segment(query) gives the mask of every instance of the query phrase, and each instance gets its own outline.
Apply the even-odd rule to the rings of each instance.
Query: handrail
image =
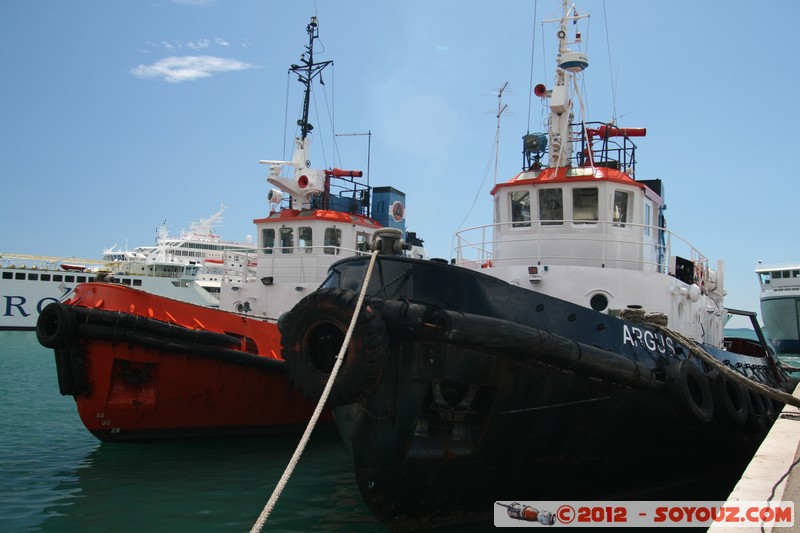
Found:
[[[254,248],[244,254],[243,267],[239,268],[226,268],[224,280],[229,281],[234,277],[241,275],[242,282],[256,281],[248,272],[250,260],[257,261],[257,268],[269,268],[283,278],[296,282],[306,282],[308,278],[324,278],[330,264],[342,258],[359,255],[369,255],[369,251],[361,251],[340,246],[329,245],[297,246],[275,246],[260,248]],[[308,265],[304,263],[313,259],[315,264]],[[334,250],[335,253],[326,253],[326,250]],[[290,276],[293,271],[297,275],[294,277]],[[292,250],[288,253],[282,250]],[[280,264],[285,262],[289,264]]]
[[[604,264],[609,260],[624,263],[638,264],[640,268],[653,267],[656,271],[666,273],[669,267],[669,258],[673,253],[673,237],[681,248],[687,248],[689,259],[694,262],[700,262],[704,268],[708,269],[708,259],[685,239],[674,233],[658,226],[625,222],[572,220],[565,219],[556,221],[531,220],[521,227],[519,221],[496,223],[477,226],[459,231],[454,236],[453,255],[456,259],[456,264],[475,263],[485,264],[490,261],[495,265],[499,262],[527,259],[538,262],[588,260],[595,260]],[[544,254],[542,247],[546,242],[566,241],[573,242],[596,242],[601,244],[599,253],[589,257],[584,252],[580,256]],[[651,248],[658,260],[647,260],[643,255],[635,259],[615,256],[609,253],[610,246],[625,245]],[[518,244],[530,243],[529,254],[510,256],[496,257],[495,251],[497,246],[512,243]],[[659,239],[645,240],[647,230],[654,232],[663,231],[666,235],[666,243],[662,244]],[[623,238],[615,237],[609,230],[622,227],[634,229]],[[467,237],[473,233],[479,233],[478,239]],[[492,238],[487,240],[487,231],[491,229]]]

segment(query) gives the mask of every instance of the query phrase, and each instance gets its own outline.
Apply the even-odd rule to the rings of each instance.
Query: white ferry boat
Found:
[[[183,231],[177,236],[170,235],[165,223],[157,229],[156,245],[137,247],[130,251],[123,251],[114,246],[104,251],[103,258],[114,275],[152,275],[160,270],[165,274],[175,274],[181,265],[193,266],[195,282],[218,299],[222,280],[238,280],[241,276],[255,273],[254,253],[255,249],[252,239],[249,235],[244,243],[224,240],[213,230],[221,221],[225,209],[223,205],[220,210],[210,217],[191,223],[189,231]]]
[[[791,263],[778,266],[759,266],[755,271],[759,278],[761,292],[760,297],[762,317],[769,339],[779,354],[800,354],[800,263]]]
[[[137,288],[150,293],[198,305],[215,307],[219,305],[219,286],[233,268],[240,276],[248,271],[247,252],[253,250],[253,244],[222,240],[213,230],[212,226],[221,219],[224,208],[211,217],[191,224],[191,230],[176,237],[170,235],[165,226],[159,227],[156,245],[138,247],[131,251],[123,251],[114,246],[104,251],[102,260],[67,258],[0,253],[0,330],[34,330],[40,311],[49,303],[60,301],[67,297],[77,284],[99,280],[110,281]]]

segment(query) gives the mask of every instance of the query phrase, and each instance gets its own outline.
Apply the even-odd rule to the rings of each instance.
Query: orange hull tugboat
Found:
[[[404,236],[405,194],[391,187],[371,188],[360,171],[309,168],[310,133],[313,128],[308,121],[311,82],[331,61],[314,63],[313,42],[318,38],[316,17],[308,25],[309,42],[301,64],[290,68],[305,88],[305,100],[292,160],[260,161],[271,166],[267,179],[274,187],[269,193],[270,214],[254,219],[258,241],[256,249],[241,250],[240,273],[226,268],[230,276],[220,286],[219,309],[190,304],[112,283],[79,283],[70,299],[44,307],[36,324],[39,343],[55,351],[60,393],[74,396],[83,424],[98,438],[105,441],[263,433],[299,428],[308,421],[315,406],[292,387],[285,374],[276,319],[324,281],[330,266],[340,259],[366,253],[371,246],[379,245],[382,231]],[[405,238],[418,246],[414,256],[424,258],[422,242],[409,232]],[[325,413],[322,421],[331,420],[330,413]],[[288,167],[290,176],[281,175]]]
[[[45,308],[39,318],[37,333],[40,343],[55,350],[60,393],[74,396],[82,422],[92,434],[103,441],[241,434],[295,429],[304,425],[315,407],[288,385],[283,369],[283,361],[274,349],[280,345],[276,324],[161,297],[115,284],[87,283],[77,287],[72,298],[62,304],[54,303]]]

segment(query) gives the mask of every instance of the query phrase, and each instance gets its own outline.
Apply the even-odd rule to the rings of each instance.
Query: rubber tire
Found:
[[[671,364],[667,369],[666,374],[668,392],[676,409],[682,417],[691,423],[708,423],[713,419],[714,407],[709,381],[698,366],[690,360],[686,359]]]
[[[746,432],[756,434],[764,432],[767,426],[767,408],[765,405],[765,398],[753,391],[748,389],[747,393],[748,407],[748,416],[745,428]]]
[[[714,416],[719,422],[737,427],[741,427],[746,423],[748,416],[748,404],[745,390],[738,384],[719,373],[711,384],[714,407]]]
[[[279,321],[282,343],[282,355],[285,361],[285,369],[290,380],[303,395],[318,401],[326,384],[352,317],[358,297],[354,292],[338,288],[318,290],[304,298],[290,311],[282,316]],[[330,407],[354,403],[365,397],[376,388],[380,381],[388,356],[388,336],[385,324],[374,307],[364,304],[358,317],[351,341],[326,404]]]
[[[76,336],[77,332],[77,316],[69,306],[54,302],[47,305],[41,312],[37,320],[36,329],[37,338],[40,344],[48,348],[58,348],[67,346]]]

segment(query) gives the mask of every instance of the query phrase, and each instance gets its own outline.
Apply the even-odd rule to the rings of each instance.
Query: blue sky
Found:
[[[535,29],[533,83],[552,81],[553,27],[539,23],[559,12],[556,0],[404,0],[400,2],[334,0],[3,0],[0,4],[0,177],[2,184],[0,252],[98,258],[105,247],[150,244],[163,220],[174,233],[226,206],[222,237],[239,241],[254,233],[252,220],[268,213],[266,170],[257,160],[288,157],[293,125],[300,111],[300,85],[286,74],[307,43],[306,25],[312,14],[319,18],[321,45],[316,58],[335,62],[323,75],[326,90],[317,90],[311,121],[317,127],[311,162],[318,167],[367,168],[367,137],[332,137],[330,116],[339,134],[371,131],[371,185],[392,185],[407,194],[407,225],[424,239],[431,256],[450,258],[451,237],[463,220],[466,227],[490,222],[497,88],[508,81],[500,138],[498,180],[510,179],[521,167],[521,136],[528,131],[544,131],[542,106],[534,99],[529,109],[532,40]],[[584,0],[576,6],[592,15],[587,38],[591,65],[585,73],[589,118],[606,121],[616,115],[621,126],[647,127],[648,137],[638,139],[638,177],[664,180],[668,227],[715,261],[726,260],[727,306],[758,310],[755,264],[797,261],[797,207],[800,179],[796,170],[798,107],[794,86],[800,1]]]

